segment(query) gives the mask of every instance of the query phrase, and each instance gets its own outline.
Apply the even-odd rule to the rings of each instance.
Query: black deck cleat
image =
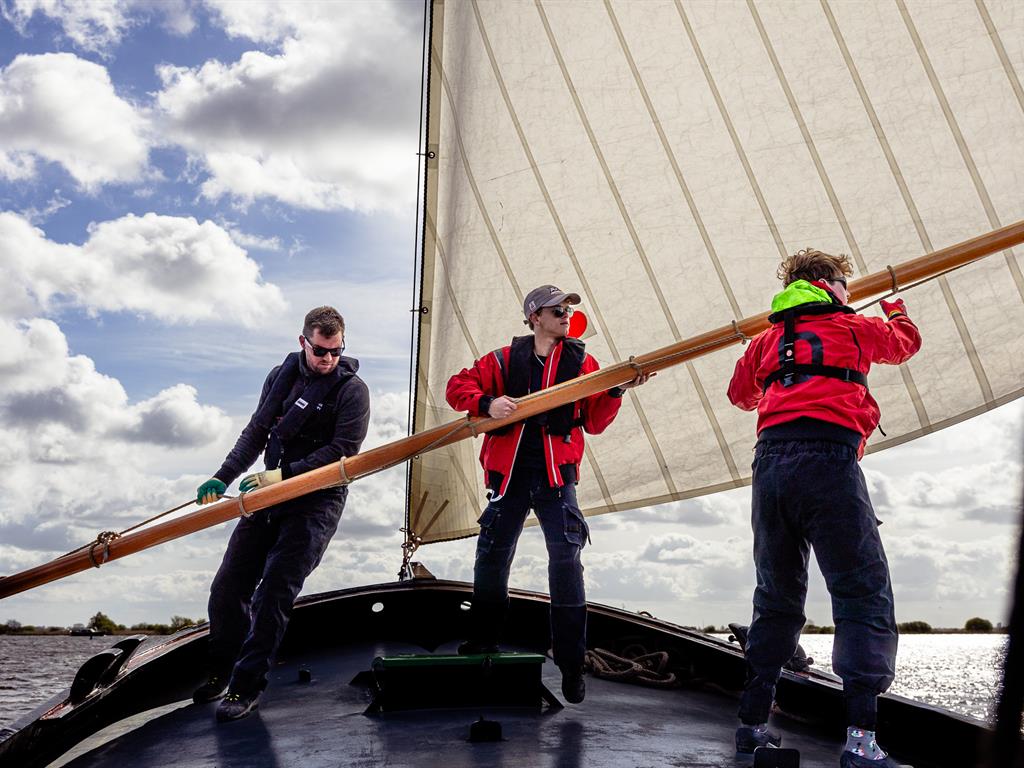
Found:
[[[502,728],[500,722],[486,720],[482,715],[478,721],[473,722],[470,726],[469,733],[469,741],[474,743],[483,742],[496,742],[502,740]]]

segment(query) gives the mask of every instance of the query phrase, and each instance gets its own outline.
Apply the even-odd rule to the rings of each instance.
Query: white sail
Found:
[[[782,257],[805,246],[852,254],[857,277],[1024,218],[1024,4],[1014,0],[831,2],[681,2],[677,0],[447,0],[434,3],[428,121],[428,188],[415,426],[417,431],[457,418],[443,398],[448,377],[522,332],[522,296],[545,282],[580,293],[593,330],[586,348],[605,365],[766,310],[779,285],[774,270]],[[1024,287],[1019,254],[1008,250],[903,294],[925,340],[923,351],[905,366],[873,368],[870,388],[882,407],[882,428],[869,442],[871,452],[932,432],[1019,396],[1024,388]],[[588,442],[579,502],[588,515],[696,496],[748,483],[755,416],[734,409],[724,395],[739,347],[663,372],[647,386],[629,393],[613,426]],[[410,490],[410,528],[426,542],[472,535],[484,500],[476,440],[436,451],[415,461]]]

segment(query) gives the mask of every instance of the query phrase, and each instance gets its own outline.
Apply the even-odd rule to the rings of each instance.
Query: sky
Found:
[[[423,7],[419,2],[272,3],[169,0],[159,3],[54,0],[0,0],[0,575],[35,566],[89,541],[100,531],[122,529],[189,499],[219,465],[251,413],[267,372],[295,347],[306,310],[332,304],[346,317],[348,347],[372,393],[372,419],[366,449],[406,435],[413,280]],[[1020,521],[1024,408],[1016,402],[936,434],[866,458],[863,462],[891,566],[899,621],[924,620],[936,626],[960,626],[973,615],[1004,623]],[[584,552],[589,599],[693,626],[749,621],[753,581],[748,487],[718,495],[591,519],[592,543]],[[83,622],[100,609],[123,624],[205,616],[208,589],[233,524],[229,523],[1,601],[0,619],[55,626]],[[394,580],[400,564],[406,476],[400,467],[353,484],[340,530],[305,593]],[[473,540],[426,546],[416,556],[438,577],[472,580]],[[511,586],[546,590],[546,555],[538,528],[523,533]],[[827,593],[814,567],[806,616],[820,625],[831,623]]]

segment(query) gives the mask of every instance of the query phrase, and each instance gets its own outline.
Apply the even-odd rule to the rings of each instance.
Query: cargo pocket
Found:
[[[489,504],[484,510],[477,522],[480,526],[479,538],[477,547],[478,551],[489,553],[494,543],[494,527],[500,514],[499,510],[493,504]]]
[[[563,505],[564,525],[565,536],[568,542],[582,549],[589,540],[589,528],[581,512],[575,506]]]

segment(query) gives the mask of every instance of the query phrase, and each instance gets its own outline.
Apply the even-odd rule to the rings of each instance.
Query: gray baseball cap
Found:
[[[555,286],[551,285],[544,285],[530,291],[525,298],[524,305],[524,315],[528,318],[530,314],[537,312],[544,307],[557,306],[567,301],[571,304],[581,304],[581,297],[575,293],[565,293]]]

